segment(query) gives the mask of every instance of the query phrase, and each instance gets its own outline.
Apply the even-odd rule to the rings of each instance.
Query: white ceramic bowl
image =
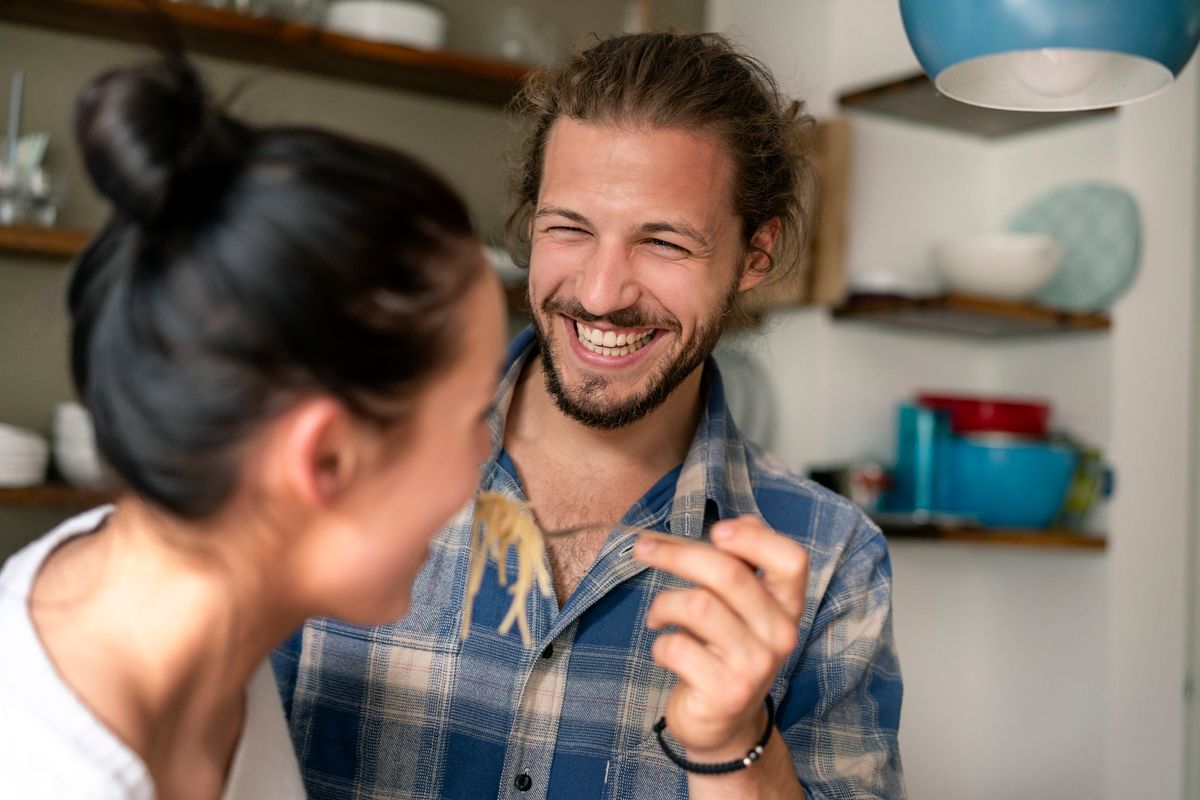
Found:
[[[13,455],[42,454],[46,452],[48,445],[44,437],[34,431],[16,426],[0,423],[0,453]]]
[[[388,42],[417,48],[438,49],[445,43],[446,19],[443,11],[425,3],[406,0],[336,0],[328,8],[325,18],[325,27],[332,31],[370,40]]]
[[[46,441],[34,432],[5,425],[0,425],[0,486],[9,487],[18,487],[36,485],[43,482],[49,458],[49,447]]]
[[[111,474],[99,457],[95,447],[82,447],[56,443],[54,450],[55,465],[58,471],[66,481],[77,487],[91,489],[106,489],[112,484]]]
[[[76,401],[65,401],[58,404],[55,409],[53,421],[53,427],[56,435],[68,432],[85,432],[90,435],[92,428],[92,423],[90,415],[86,408]]]
[[[58,472],[71,484],[82,488],[99,489],[107,488],[111,481],[111,474],[100,458],[95,443],[94,431],[90,414],[80,403],[68,401],[59,404],[55,410],[53,455]]]
[[[988,297],[1007,299],[1026,299],[1038,292],[1054,275],[1063,257],[1063,248],[1046,234],[987,233],[959,237],[939,242],[934,249],[934,261],[948,289],[953,291]]]

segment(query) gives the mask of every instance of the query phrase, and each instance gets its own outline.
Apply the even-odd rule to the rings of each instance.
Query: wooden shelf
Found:
[[[930,525],[911,525],[897,526],[883,525],[882,529],[887,539],[897,541],[917,540],[926,541],[954,542],[1004,547],[1104,551],[1108,540],[1102,535],[1086,534],[1057,530],[1026,530],[970,528],[949,528]]]
[[[46,484],[37,486],[23,487],[0,487],[0,506],[8,507],[43,508],[82,509],[104,504],[113,500],[113,494],[80,489],[64,484]]]
[[[915,75],[871,86],[841,95],[838,102],[845,109],[868,112],[948,129],[988,138],[996,138],[1055,126],[1096,116],[1115,113],[1115,108],[1070,112],[1036,112],[989,109],[957,101],[940,94],[925,74]]]
[[[84,247],[92,234],[87,231],[61,228],[46,228],[30,226],[0,226],[0,254],[11,254],[61,260],[72,258]]]
[[[428,51],[329,33],[312,26],[266,17],[253,17],[190,3],[158,2],[158,7],[181,35],[189,51],[257,65],[267,65],[295,71],[497,106],[508,103],[530,68],[520,64],[449,51]],[[3,0],[0,4],[0,20],[141,44],[155,45],[165,41],[162,23],[141,0]]]
[[[988,338],[1007,338],[1085,332],[1107,331],[1112,325],[1105,314],[1068,312],[1028,303],[990,299],[958,294],[949,294],[938,297],[918,299],[888,295],[851,295],[843,306],[833,311],[836,319],[868,322],[903,328]]]

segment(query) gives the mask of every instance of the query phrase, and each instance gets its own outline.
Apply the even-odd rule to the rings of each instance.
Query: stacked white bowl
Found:
[[[53,425],[54,451],[55,464],[61,476],[74,486],[91,489],[105,489],[111,484],[111,475],[98,455],[90,413],[81,405],[73,400],[58,404],[55,411]]]
[[[934,249],[934,259],[947,287],[952,290],[986,297],[1019,300],[1031,297],[1051,280],[1063,259],[1064,250],[1050,235],[1001,232],[960,236],[939,242]]]
[[[5,424],[0,424],[0,486],[17,487],[36,485],[43,481],[49,457],[49,446],[45,439],[34,431]]]
[[[444,45],[447,25],[445,12],[437,6],[413,0],[336,0],[328,8],[325,17],[326,29],[364,39],[393,43],[416,48],[437,49]]]

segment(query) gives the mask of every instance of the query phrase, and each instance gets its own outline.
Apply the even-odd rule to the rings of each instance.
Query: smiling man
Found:
[[[470,512],[443,531],[413,592],[413,612],[393,625],[369,629],[314,619],[274,659],[311,797],[491,798],[901,798],[904,794],[897,740],[902,686],[891,633],[891,578],[886,546],[878,530],[851,504],[798,477],[737,433],[711,353],[744,291],[785,274],[798,253],[804,117],[782,101],[768,72],[716,35],[645,34],[605,40],[530,79],[520,105],[531,126],[516,177],[515,250],[529,259],[529,301],[535,325],[514,342],[493,417],[493,449],[479,488],[532,503],[543,529],[611,519],[671,534],[665,540],[600,529],[546,542],[555,598],[534,598],[526,611],[536,648],[495,631],[511,600],[488,571],[465,642],[457,638],[469,557]]]

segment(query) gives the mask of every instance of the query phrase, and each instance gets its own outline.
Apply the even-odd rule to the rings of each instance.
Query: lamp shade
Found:
[[[1032,111],[1068,111],[1110,107],[1147,97],[1166,87],[1179,74],[1200,42],[1200,0],[899,0],[905,29],[918,61],[942,94],[971,104],[993,108]]]

